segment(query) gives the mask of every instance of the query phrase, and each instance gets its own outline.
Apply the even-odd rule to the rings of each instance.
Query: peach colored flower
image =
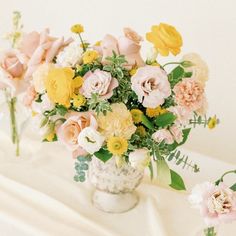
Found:
[[[33,85],[31,85],[27,88],[26,93],[23,99],[23,102],[25,106],[29,107],[33,104],[32,103],[34,100],[37,94]]]
[[[174,139],[177,143],[181,143],[183,140],[183,133],[181,128],[179,127],[181,126],[179,126],[175,124],[176,125],[174,125],[170,127],[170,131]]]
[[[27,78],[31,77],[32,74],[39,65],[44,61],[48,63],[51,62],[61,49],[72,41],[71,39],[64,41],[64,37],[58,38],[54,38],[50,36],[49,35],[49,29],[46,29],[40,33],[34,32],[27,34],[23,37],[22,42],[20,48],[21,52],[22,52],[29,57],[29,60],[27,64],[28,68],[25,77]]]
[[[145,107],[151,108],[155,108],[164,103],[165,99],[171,95],[171,91],[170,84],[168,80],[166,72],[159,67],[153,66],[146,66],[138,69],[136,73],[132,76],[131,80],[132,84],[131,87],[134,92],[138,95],[138,99],[141,104]]]
[[[80,93],[84,95],[87,98],[91,98],[92,94],[96,93],[103,99],[109,99],[113,94],[113,89],[114,89],[119,86],[117,79],[113,78],[109,72],[102,71],[98,69],[97,68],[94,72],[88,71],[90,72],[87,72],[83,78],[84,78],[84,82],[81,89],[80,88]]]
[[[160,129],[162,130],[157,130],[156,132],[152,134],[152,139],[157,142],[159,143],[163,141],[165,141],[166,144],[172,144],[174,141],[174,139],[169,130],[165,129]]]
[[[97,123],[95,118],[92,113],[88,112],[75,112],[71,114],[70,115],[66,121],[58,128],[56,132],[58,136],[59,141],[60,141],[70,150],[76,155],[76,154],[87,153],[79,146],[78,141],[78,137],[81,131],[86,127],[91,127],[95,129],[97,129]]]
[[[200,210],[201,215],[203,216],[206,223],[208,227],[219,225],[221,223],[225,223],[230,222],[236,219],[236,192],[232,191],[232,190],[222,183],[218,186],[216,186],[212,183],[208,182],[205,182],[194,187],[190,196],[189,195],[189,200],[192,205]]]
[[[191,111],[195,111],[202,107],[204,100],[204,90],[203,85],[194,79],[192,78],[184,78],[184,79],[175,85],[173,90],[175,94],[175,101],[178,105],[183,107]]]
[[[129,28],[124,28],[124,36],[121,36],[118,40],[114,37],[111,35],[106,35],[102,41],[101,43],[101,47],[103,56],[102,61],[104,63],[106,63],[106,57],[111,56],[113,51],[118,54],[124,55],[126,60],[127,60],[127,65],[124,65],[128,68],[132,68],[133,65],[142,66],[145,64],[140,54],[140,51],[141,47],[140,42],[143,38],[136,33],[136,32]]]

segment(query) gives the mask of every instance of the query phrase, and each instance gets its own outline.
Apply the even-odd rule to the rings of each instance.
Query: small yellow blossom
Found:
[[[144,127],[142,126],[138,126],[136,130],[136,132],[139,136],[144,137],[146,136],[146,131]]]
[[[55,131],[53,130],[52,132],[48,133],[45,137],[45,138],[48,142],[52,142],[55,136]]]
[[[146,111],[146,115],[151,118],[154,117],[158,116],[159,115],[163,114],[167,112],[167,110],[163,108],[160,107],[162,106],[159,106],[155,108],[147,108]]]
[[[38,113],[32,110],[32,114],[31,112],[33,118],[34,117],[38,114]]]
[[[82,106],[85,105],[86,101],[86,98],[82,95],[80,94],[76,95],[78,94],[74,94],[72,98],[73,98],[73,106],[77,108]]]
[[[129,72],[130,76],[132,76],[136,73],[138,68],[136,67],[132,68]]]
[[[99,56],[99,53],[97,51],[93,50],[90,50],[86,51],[83,55],[83,63],[85,64],[89,64],[96,60]]]
[[[142,121],[142,117],[143,113],[141,110],[137,109],[133,109],[130,111],[131,113],[134,124],[135,122],[136,124],[141,122]]]
[[[84,81],[83,77],[79,76],[78,76],[74,78],[73,81],[74,92],[77,93],[78,93],[78,91],[81,87],[82,86]]]
[[[208,124],[207,124],[209,129],[211,129],[215,128],[218,123],[218,121],[216,117],[216,116],[212,117],[211,117],[208,122]]]
[[[84,32],[84,27],[80,24],[76,24],[71,27],[71,31],[74,33],[79,34],[83,32]]]
[[[95,46],[101,46],[101,41],[97,41],[94,45]]]
[[[128,147],[128,143],[126,139],[122,137],[116,137],[112,136],[114,137],[110,137],[107,142],[107,146],[109,151],[110,152],[114,155],[121,155],[125,153],[127,151]]]

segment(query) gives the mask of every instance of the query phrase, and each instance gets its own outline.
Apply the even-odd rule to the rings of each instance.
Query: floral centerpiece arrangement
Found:
[[[99,185],[99,190],[108,190],[112,193],[121,193],[125,194],[136,188],[143,175],[143,171],[147,166],[153,179],[155,168],[159,182],[178,190],[184,190],[185,186],[182,177],[169,167],[168,162],[172,161],[184,168],[190,168],[195,172],[199,172],[199,167],[177,149],[186,142],[192,128],[199,124],[213,129],[219,120],[215,117],[206,118],[207,103],[205,93],[205,88],[208,77],[208,69],[206,63],[195,53],[184,55],[181,60],[160,65],[157,57],[180,54],[183,41],[180,33],[171,25],[163,23],[151,27],[151,31],[146,34],[146,40],[152,44],[146,59],[141,56],[143,38],[130,28],[124,28],[123,35],[117,38],[108,33],[101,41],[91,44],[83,39],[84,28],[79,24],[72,26],[73,38],[66,40],[62,37],[58,38],[51,36],[48,28],[41,32],[22,33],[16,50],[26,58],[24,65],[24,76],[28,85],[24,100],[32,112],[35,122],[39,126],[43,141],[59,141],[69,149],[75,159],[75,181],[83,182],[86,178],[86,171],[92,166],[90,173],[97,172],[91,178],[93,182],[106,180],[108,182]],[[134,176],[138,179],[131,187],[126,177]],[[115,178],[110,178],[115,172],[117,177],[122,176],[122,184]],[[99,169],[101,175],[96,174]]]

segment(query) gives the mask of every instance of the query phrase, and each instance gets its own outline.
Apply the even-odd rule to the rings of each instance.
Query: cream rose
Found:
[[[171,91],[170,84],[168,80],[166,72],[159,67],[155,66],[146,66],[138,69],[136,73],[132,76],[131,81],[132,85],[131,86],[132,90],[137,94],[139,102],[143,104],[144,107],[152,108],[156,108],[158,106],[163,104],[165,100],[165,98],[169,97],[171,95]]]
[[[111,74],[107,72],[106,72],[98,69],[93,72],[87,72],[84,77],[84,82],[81,89],[80,90],[81,94],[82,94],[87,98],[91,98],[92,94],[98,93],[97,94],[103,99],[109,99],[113,94],[113,88],[114,90],[117,86],[118,88],[118,81],[114,78],[112,78]]]
[[[148,150],[143,148],[144,149],[138,149],[134,151],[129,154],[129,161],[132,167],[138,169],[142,171],[146,167],[147,167],[150,161],[150,155]]]

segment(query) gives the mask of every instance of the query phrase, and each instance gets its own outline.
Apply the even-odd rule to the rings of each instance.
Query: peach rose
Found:
[[[140,54],[140,51],[141,47],[140,42],[142,41],[142,37],[137,34],[136,32],[129,28],[124,28],[124,36],[121,36],[118,40],[114,37],[111,35],[106,35],[102,41],[101,43],[101,47],[103,56],[102,60],[105,64],[106,60],[106,57],[111,56],[113,51],[118,54],[123,55],[124,55],[126,60],[127,60],[127,65],[124,65],[128,68],[130,68],[135,65],[139,66],[143,66],[145,64]]]
[[[25,106],[29,107],[33,104],[32,103],[34,100],[37,94],[33,85],[31,85],[27,88],[26,93],[23,99],[23,102]]]
[[[84,77],[84,82],[82,88],[80,89],[80,93],[84,95],[87,98],[91,98],[92,94],[95,93],[99,94],[100,98],[105,99],[109,99],[113,94],[113,89],[115,89],[119,85],[117,80],[114,78],[112,78],[111,74],[107,72],[97,69],[93,72],[87,72]]]
[[[28,67],[25,77],[27,78],[31,77],[32,74],[39,65],[44,61],[48,63],[51,62],[61,49],[72,41],[71,39],[64,41],[64,37],[58,38],[54,38],[50,36],[49,35],[49,31],[50,30],[46,29],[45,30],[40,33],[40,34],[36,32],[32,32],[24,36],[20,47],[21,52],[22,52],[29,57],[29,60],[27,65]]]
[[[92,113],[88,112],[77,112],[70,114],[70,115],[66,121],[56,130],[59,141],[61,141],[69,150],[73,152],[73,156],[75,157],[79,155],[83,155],[87,152],[81,148],[78,143],[78,137],[81,131],[86,127],[91,127],[95,129],[97,129],[97,123],[95,118]]]
[[[192,78],[184,78],[184,79],[175,85],[173,90],[175,94],[175,101],[178,105],[183,107],[191,111],[195,111],[199,109],[203,106],[204,100],[204,90],[203,85],[199,82]]]
[[[139,102],[145,107],[151,108],[155,108],[164,103],[165,99],[171,95],[171,91],[170,84],[168,80],[166,72],[159,67],[155,66],[148,66],[147,64],[147,66],[139,68],[136,73],[132,76],[131,81],[132,85],[131,86],[132,90],[137,94]]]

